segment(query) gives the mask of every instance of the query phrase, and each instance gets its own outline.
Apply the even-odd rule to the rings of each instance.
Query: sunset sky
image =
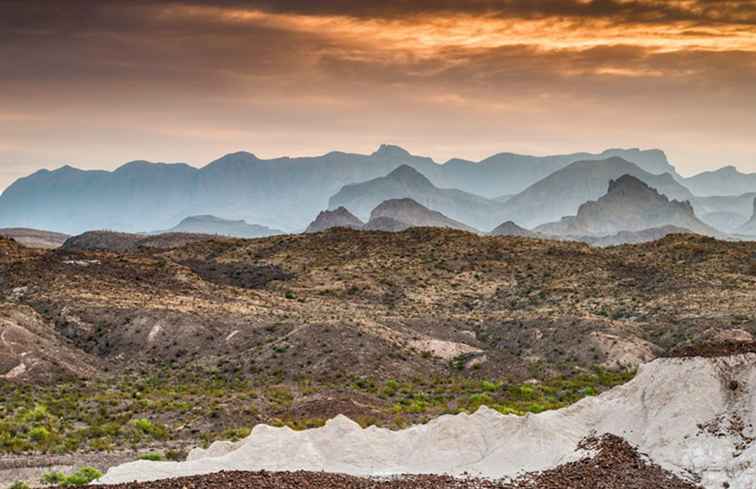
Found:
[[[441,161],[454,156],[477,159],[502,151],[536,154],[595,151],[610,147],[663,148],[683,175],[734,163],[741,171],[756,171],[756,1],[688,0],[318,1],[160,1],[0,0],[0,190],[20,175],[69,163],[77,167],[112,169],[129,160],[184,161],[199,167],[225,153],[246,149],[261,157],[320,154],[334,149],[369,153],[385,141]]]

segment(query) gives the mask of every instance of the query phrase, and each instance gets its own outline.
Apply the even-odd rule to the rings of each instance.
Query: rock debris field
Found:
[[[524,416],[503,415],[485,407],[473,414],[448,415],[398,432],[374,427],[364,429],[344,416],[337,416],[321,428],[302,431],[259,425],[248,438],[236,443],[218,442],[205,449],[193,449],[186,462],[159,462],[139,461],[112,468],[99,482],[113,484],[197,476],[182,482],[158,482],[148,487],[239,487],[493,487],[536,488],[691,487],[747,489],[756,478],[756,445],[752,444],[755,417],[756,353],[718,357],[663,358],[641,366],[635,380],[596,397],[587,398],[565,409]],[[497,484],[464,479],[468,476],[503,482]],[[421,477],[397,480],[389,478],[411,473]],[[459,480],[438,477],[438,473],[463,478]],[[345,476],[317,474],[323,472]]]
[[[297,488],[360,489],[581,489],[613,489],[618,488],[649,489],[693,489],[699,486],[681,479],[649,462],[625,441],[615,436],[607,435],[603,437],[586,439],[580,448],[592,450],[592,456],[540,473],[525,475],[513,482],[499,482],[483,479],[431,475],[398,477],[378,479],[320,472],[253,472],[225,471],[202,476],[196,476],[140,483],[127,483],[102,487],[106,489],[189,489],[232,488],[277,489]]]

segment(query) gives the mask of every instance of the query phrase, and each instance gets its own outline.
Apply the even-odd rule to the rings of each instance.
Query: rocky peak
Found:
[[[373,221],[382,217],[387,217],[406,224],[410,226],[435,227],[441,227],[464,230],[471,232],[476,232],[473,228],[452,219],[437,211],[432,210],[422,205],[410,198],[402,198],[400,199],[392,199],[384,201],[371,212],[370,220]]]
[[[320,232],[335,227],[345,227],[355,229],[360,229],[365,224],[359,219],[343,206],[333,210],[327,210],[320,212],[316,218],[308,227],[305,232],[308,233]]]
[[[611,234],[623,231],[636,231],[669,225],[679,226],[701,234],[713,234],[714,230],[697,219],[692,206],[688,201],[671,200],[639,179],[630,175],[624,175],[614,180],[610,180],[607,194],[595,201],[590,201],[580,206],[575,223],[570,232],[574,233],[599,234]]]

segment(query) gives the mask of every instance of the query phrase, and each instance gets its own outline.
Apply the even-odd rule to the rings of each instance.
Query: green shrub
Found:
[[[166,437],[168,433],[165,427],[155,423],[146,418],[139,418],[132,421],[131,424],[140,432],[144,434],[149,435],[155,438],[161,439]]]
[[[47,485],[61,485],[65,481],[66,477],[64,473],[56,471],[51,471],[43,474],[42,478],[42,482]]]
[[[34,442],[40,443],[46,441],[50,438],[50,432],[46,428],[39,426],[32,428],[29,432],[29,436]]]
[[[165,457],[160,453],[156,452],[149,452],[151,453],[146,453],[139,456],[139,460],[152,461],[157,462],[164,461]]]
[[[9,489],[30,489],[29,485],[25,482],[21,481],[14,481],[9,487]]]
[[[243,428],[230,429],[223,431],[223,438],[229,440],[236,442],[249,436],[251,432],[250,428],[242,427]]]
[[[92,467],[83,467],[69,476],[66,477],[62,484],[64,486],[81,486],[86,485],[103,476],[102,472]]]
[[[40,404],[36,404],[34,408],[25,412],[21,417],[22,421],[27,423],[32,422],[40,422],[47,419],[49,413],[46,405]]]

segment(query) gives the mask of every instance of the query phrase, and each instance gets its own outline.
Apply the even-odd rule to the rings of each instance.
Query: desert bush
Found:
[[[165,457],[161,453],[157,452],[149,452],[151,453],[146,453],[139,456],[139,460],[152,461],[157,462],[164,461]]]
[[[70,475],[65,477],[61,485],[66,486],[82,486],[87,485],[97,479],[101,478],[104,475],[98,469],[90,467],[83,467]]]
[[[44,473],[41,479],[43,484],[50,485],[61,485],[65,481],[66,477],[64,473],[57,471],[52,471]]]

